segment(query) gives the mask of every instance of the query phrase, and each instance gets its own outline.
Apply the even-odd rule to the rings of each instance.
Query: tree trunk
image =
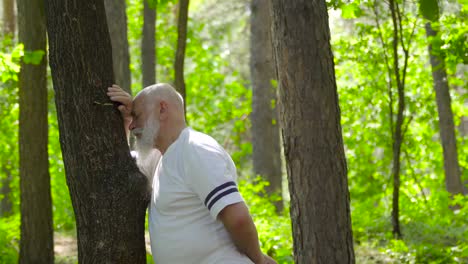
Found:
[[[2,170],[5,176],[6,177],[2,179],[2,186],[0,190],[0,194],[4,197],[0,200],[0,217],[6,217],[11,215],[12,214],[12,210],[11,189],[10,184],[12,180],[12,178],[11,171],[7,168],[5,164],[2,166]]]
[[[19,263],[54,263],[52,207],[48,155],[48,130],[47,61],[45,53],[38,65],[27,64],[22,60],[19,76],[19,104],[20,108],[19,119],[19,146],[20,168],[20,194],[21,228],[20,250]],[[28,56],[28,52],[39,51],[46,52],[46,30],[43,1],[36,0],[32,1],[24,0],[17,0],[19,19],[19,42],[23,43],[25,56]]]
[[[347,169],[340,122],[340,114],[334,69],[334,64],[330,44],[330,34],[327,10],[325,0],[300,0],[294,1],[272,0],[275,58],[280,91],[280,114],[291,199],[291,214],[294,242],[294,257],[296,263],[355,263],[354,256],[347,177]]]
[[[16,25],[15,6],[15,0],[3,0],[3,35],[9,35],[14,38],[15,33],[16,29]]]
[[[458,159],[455,131],[455,127],[453,119],[453,113],[451,107],[451,101],[444,58],[442,54],[437,54],[433,52],[433,46],[434,44],[430,42],[428,46],[430,57],[434,87],[436,94],[437,107],[439,116],[439,125],[441,141],[443,149],[444,165],[446,189],[450,194],[454,195],[463,193],[463,185],[461,179],[461,174]],[[426,34],[428,38],[437,36],[437,32],[432,27],[430,21],[425,24]],[[439,50],[440,47],[434,47]]]
[[[260,175],[271,184],[265,188],[268,194],[273,194],[282,195],[282,179],[280,138],[278,124],[278,117],[276,105],[277,99],[276,87],[273,87],[272,81],[276,79],[273,58],[273,53],[271,41],[271,20],[269,10],[269,0],[252,0],[251,7],[250,66],[252,85],[252,109],[251,120],[252,124],[253,168],[255,175]],[[282,199],[275,204],[278,212],[282,211],[283,207]]]
[[[141,42],[142,50],[141,54],[142,66],[142,82],[144,88],[155,83],[156,81],[156,61],[155,38],[156,10],[156,6],[149,7],[148,0],[144,0],[144,17],[142,43]]]
[[[131,93],[131,81],[129,48],[127,34],[127,27],[126,4],[125,0],[104,0],[108,27],[112,45],[112,53],[113,67],[116,83],[128,92]]]
[[[177,91],[181,94],[185,102],[186,100],[186,92],[184,76],[184,64],[186,44],[187,34],[188,10],[189,4],[189,0],[179,0],[178,24],[178,28],[177,47],[174,67],[175,73],[175,87]],[[183,105],[186,109],[187,102]]]
[[[401,21],[400,19],[402,15],[398,6],[398,3],[393,0],[389,0],[389,8],[391,13],[393,29],[392,51],[393,57],[393,73],[397,87],[397,96],[398,100],[397,113],[397,117],[395,127],[392,131],[392,138],[393,142],[392,149],[392,172],[393,184],[392,207],[392,232],[395,238],[401,238],[402,236],[399,219],[399,198],[400,186],[401,150],[404,138],[403,125],[405,118],[404,114],[405,108],[405,79],[408,62],[409,54],[407,47],[403,46],[403,36]],[[399,60],[399,44],[404,53],[404,63],[402,71]]]
[[[61,145],[69,190],[77,221],[78,257],[79,263],[146,263],[144,232],[145,213],[148,200],[147,179],[139,171],[129,152],[121,117],[115,105],[111,104],[106,94],[107,89],[114,81],[112,66],[111,44],[106,22],[103,0],[83,0],[78,4],[71,0],[46,0],[46,6],[48,34],[50,42],[50,62],[56,99]]]

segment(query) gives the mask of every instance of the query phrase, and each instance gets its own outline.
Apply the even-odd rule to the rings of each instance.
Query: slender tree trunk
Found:
[[[78,4],[71,0],[46,0],[46,6],[48,34],[50,42],[50,62],[56,99],[61,145],[69,190],[77,221],[78,259],[79,263],[146,263],[144,232],[145,213],[148,200],[147,179],[139,171],[129,152],[119,112],[106,96],[107,89],[114,81],[112,66],[111,44],[106,22],[103,0],[81,0]]]
[[[260,175],[271,184],[265,188],[268,194],[274,194],[282,195],[282,178],[280,137],[278,123],[278,115],[276,106],[277,98],[276,87],[273,87],[272,81],[276,79],[273,57],[273,52],[271,34],[271,20],[269,11],[270,7],[269,0],[252,0],[251,5],[251,22],[250,57],[250,68],[252,84],[252,110],[251,119],[252,123],[253,167],[255,175]],[[278,212],[282,211],[283,207],[282,199],[275,204]]]
[[[441,141],[443,150],[446,190],[453,195],[463,193],[463,185],[461,179],[461,173],[459,165],[455,133],[455,127],[453,119],[453,113],[451,107],[451,100],[444,58],[442,54],[437,54],[433,52],[434,44],[429,43],[428,48],[430,56],[430,60],[432,68],[432,72],[434,87],[436,94],[437,107],[439,116],[439,125]],[[430,21],[425,24],[426,34],[428,38],[437,36],[437,32],[432,27]],[[440,47],[434,47],[437,49]]]
[[[408,50],[403,47],[402,48],[405,54],[405,60],[403,70],[403,77],[400,73],[400,65],[398,52],[399,42],[404,43],[400,38],[404,34],[399,29],[401,25],[399,10],[398,5],[394,0],[390,0],[389,5],[392,18],[393,28],[393,40],[392,44],[393,48],[392,50],[393,54],[393,69],[397,87],[398,103],[396,124],[393,133],[393,153],[392,170],[393,186],[392,209],[392,224],[393,228],[392,232],[395,237],[399,238],[402,236],[399,219],[399,198],[400,186],[401,150],[403,139],[403,129],[402,129],[405,117],[404,115],[405,105],[405,93],[404,88],[405,76],[408,58]]]
[[[340,114],[334,68],[333,56],[331,51],[327,9],[325,0],[298,0],[294,1],[272,0],[275,58],[280,91],[280,115],[291,198],[291,214],[294,242],[294,257],[296,263],[355,263],[354,256],[347,177],[347,169],[340,122]]]
[[[131,93],[131,84],[130,61],[129,47],[127,33],[127,27],[126,4],[125,0],[104,0],[108,27],[112,45],[112,51],[113,67],[116,83],[128,92]]]
[[[5,164],[2,166],[2,170],[5,176],[6,177],[2,179],[2,187],[0,190],[0,192],[3,197],[0,201],[0,217],[6,217],[11,215],[12,213],[11,189],[10,185],[12,178],[11,171],[7,168]]]
[[[143,34],[141,46],[142,46],[141,58],[142,62],[142,82],[144,88],[155,83],[156,81],[156,49],[155,36],[156,26],[155,28],[156,20],[156,6],[149,7],[148,0],[144,0],[144,9],[143,13],[144,17],[143,30]]]
[[[187,34],[188,10],[189,4],[189,0],[179,0],[178,24],[178,28],[177,47],[174,67],[175,73],[175,87],[177,91],[181,94],[185,103],[186,99],[186,92],[184,76],[184,64],[186,44]],[[184,106],[186,109],[186,102]]]
[[[9,35],[13,37],[14,38],[15,33],[16,29],[16,25],[15,4],[15,0],[3,0],[3,35]]]
[[[30,52],[43,52],[43,57],[37,65],[22,63],[19,78],[19,103],[20,107],[19,124],[20,186],[21,234],[19,263],[54,263],[52,209],[48,155],[48,136],[47,79],[46,32],[44,9],[44,2],[37,0],[17,0],[19,19],[19,42],[23,43],[26,56]]]

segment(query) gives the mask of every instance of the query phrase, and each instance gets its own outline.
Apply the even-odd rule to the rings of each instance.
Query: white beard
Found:
[[[151,115],[146,122],[145,127],[135,129],[131,132],[134,134],[141,134],[141,137],[136,137],[136,143],[135,147],[138,154],[137,159],[137,164],[144,173],[148,178],[152,178],[153,170],[148,168],[154,167],[158,160],[154,161],[155,152],[160,153],[154,146],[154,141],[157,136],[159,132],[160,126],[159,122]]]

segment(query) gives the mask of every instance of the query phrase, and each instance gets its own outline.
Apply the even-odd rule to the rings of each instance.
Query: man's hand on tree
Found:
[[[129,127],[132,121],[132,112],[133,100],[130,94],[126,92],[116,84],[113,84],[112,87],[108,87],[108,90],[107,95],[109,96],[110,100],[119,103],[118,109],[121,113],[121,115],[123,119],[125,132],[128,139],[129,133]]]
[[[132,103],[133,101],[131,95],[126,92],[116,84],[113,84],[112,87],[108,87],[108,90],[107,94],[109,97],[111,101],[117,102],[122,104],[118,106],[118,108],[121,113],[123,119],[127,128],[130,123],[131,123],[132,119],[131,113],[132,111]]]

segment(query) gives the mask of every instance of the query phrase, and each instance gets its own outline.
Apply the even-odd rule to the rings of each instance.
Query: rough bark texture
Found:
[[[188,9],[189,4],[189,0],[179,0],[178,24],[178,28],[177,47],[174,67],[175,73],[175,87],[177,91],[181,94],[185,102],[186,100],[186,92],[184,76],[184,64],[186,44],[187,34]],[[186,109],[187,102],[183,105]]]
[[[112,55],[114,75],[116,83],[128,92],[131,93],[131,84],[130,61],[129,48],[127,34],[127,27],[126,4],[125,0],[104,0],[108,27],[112,45]]]
[[[275,193],[281,196],[282,192],[282,187],[281,152],[278,114],[276,106],[277,98],[276,88],[272,86],[272,81],[276,79],[273,57],[273,50],[271,36],[271,19],[269,11],[269,0],[252,0],[251,5],[250,68],[252,84],[252,106],[251,123],[252,121],[253,169],[255,175],[260,175],[271,184],[265,188],[267,193],[271,194]],[[278,211],[282,210],[283,206],[282,199],[275,204]]]
[[[3,34],[5,35],[9,35],[14,37],[16,29],[16,25],[15,4],[15,0],[3,0]]]
[[[463,185],[461,179],[461,173],[459,165],[455,133],[455,127],[453,119],[453,113],[451,107],[451,100],[448,83],[444,57],[433,53],[433,47],[431,43],[429,43],[428,48],[430,56],[430,60],[432,68],[432,72],[434,87],[436,94],[437,107],[439,116],[439,125],[441,141],[443,150],[446,190],[453,195],[463,193]],[[430,21],[425,24],[427,38],[438,36],[437,33],[432,27]]]
[[[52,209],[48,155],[48,135],[47,82],[46,76],[47,58],[45,53],[38,65],[21,63],[21,68],[19,76],[19,103],[20,107],[19,122],[20,187],[21,233],[19,263],[54,263],[53,240]],[[24,44],[25,53],[35,51],[46,51],[46,31],[44,9],[44,2],[39,0],[17,0],[19,19],[19,42]]]
[[[283,131],[283,137],[291,200],[291,214],[294,242],[294,257],[296,263],[355,263],[354,256],[347,179],[347,169],[340,122],[340,114],[334,69],[334,64],[330,44],[330,34],[327,10],[325,0],[301,0],[293,1],[273,0],[272,4],[274,45],[280,93],[280,119]]]
[[[156,81],[156,49],[155,37],[156,11],[156,7],[150,7],[147,0],[144,0],[144,9],[143,13],[144,17],[142,40],[141,46],[142,46],[141,52],[142,70],[142,82],[144,88],[155,83]]]
[[[106,94],[107,89],[114,81],[112,66],[111,44],[106,22],[103,0],[83,0],[79,2],[68,0],[46,0],[46,6],[48,34],[50,45],[50,62],[56,99],[61,145],[65,166],[67,182],[70,192],[77,223],[78,255],[78,263],[146,263],[144,232],[145,213],[148,199],[147,181],[145,176],[141,174],[130,155],[120,115],[115,106],[111,104]]]

